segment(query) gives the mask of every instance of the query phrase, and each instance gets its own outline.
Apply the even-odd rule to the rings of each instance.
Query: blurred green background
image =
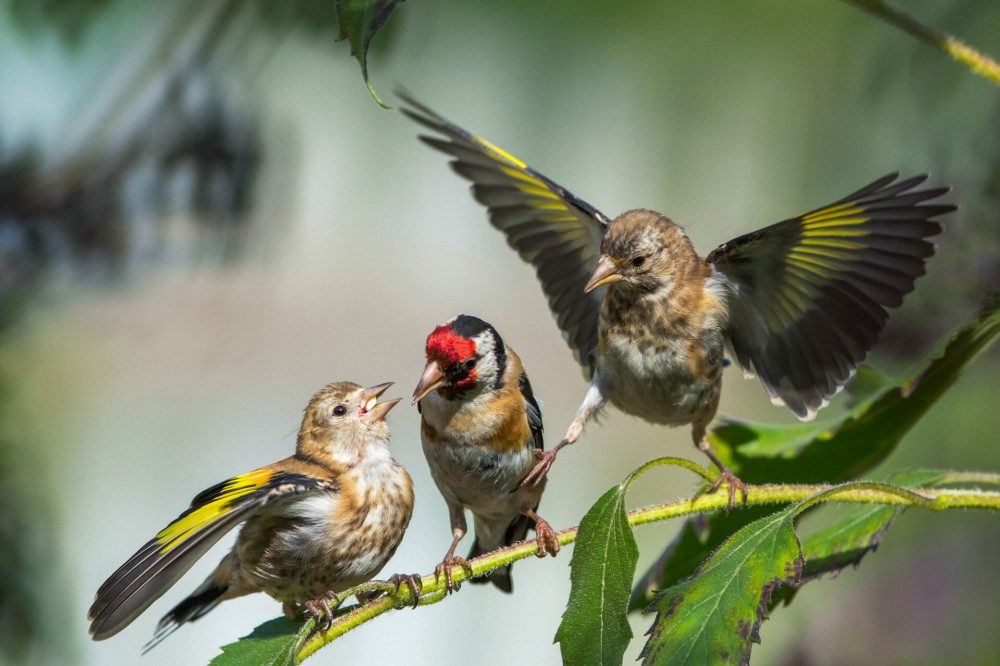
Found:
[[[159,617],[194,588],[221,557],[231,536],[126,631],[103,644],[87,640],[85,612],[102,580],[206,486],[291,453],[302,407],[327,381],[398,382],[394,395],[407,396],[423,368],[423,339],[437,323],[464,311],[492,322],[523,359],[542,406],[551,445],[568,424],[586,388],[531,272],[506,245],[443,158],[416,142],[417,126],[373,103],[331,20],[332,2],[1,1],[0,30],[0,663],[134,664]],[[961,210],[949,218],[937,258],[892,322],[870,362],[888,372],[907,366],[974,309],[984,289],[1000,287],[1000,89],[898,31],[840,2],[545,2],[514,0],[503,3],[412,2],[402,5],[374,41],[369,67],[376,88],[391,105],[394,80],[464,127],[500,145],[610,215],[635,206],[659,209],[684,226],[703,254],[731,237],[832,201],[890,171],[933,172],[931,183],[952,185]],[[837,579],[812,583],[763,626],[753,659],[760,664],[993,663],[1000,652],[996,517],[980,514],[928,515],[914,510],[900,518],[878,552]],[[439,605],[395,613],[350,634],[316,656],[316,663],[560,663],[552,639],[569,592],[569,548],[558,559],[518,563],[513,597],[475,586]],[[695,456],[687,430],[654,427],[613,411],[559,458],[540,511],[557,529],[576,524],[594,499],[640,463],[658,454]],[[919,466],[999,470],[996,353],[979,362],[884,465],[884,472]],[[417,502],[409,533],[385,572],[429,572],[450,543],[447,514],[420,452],[417,410],[401,406],[391,416],[394,455],[414,476]],[[205,663],[225,644],[279,613],[276,602],[259,595],[227,603],[143,657],[143,664]],[[988,0],[919,1],[899,3],[931,24],[959,35],[987,53],[1000,54],[1000,6]],[[759,385],[728,369],[721,412],[737,417],[790,422],[790,413],[771,406]],[[660,469],[638,482],[629,500],[635,506],[689,495],[697,486],[689,474]],[[680,522],[638,529],[641,573],[669,540]],[[628,661],[637,656],[652,617],[637,616]]]

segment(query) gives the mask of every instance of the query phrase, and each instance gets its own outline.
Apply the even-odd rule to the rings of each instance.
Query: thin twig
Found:
[[[857,7],[900,28],[925,43],[945,53],[957,61],[965,65],[974,72],[1000,85],[1000,65],[993,59],[969,46],[953,36],[924,24],[911,15],[893,7],[883,0],[843,0]]]

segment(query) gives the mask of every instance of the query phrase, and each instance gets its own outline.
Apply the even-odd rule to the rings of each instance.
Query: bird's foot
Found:
[[[459,584],[453,581],[452,573],[452,569],[457,565],[462,567],[470,578],[473,574],[471,564],[464,558],[448,554],[443,561],[435,567],[435,578],[439,581],[443,573],[445,579],[447,594],[459,590]]]
[[[543,519],[539,518],[536,521],[535,527],[537,538],[538,550],[537,557],[543,558],[548,554],[555,557],[561,548],[556,534],[548,522]]]
[[[395,585],[395,590],[396,594],[404,583],[411,591],[413,599],[413,606],[414,610],[418,605],[420,593],[422,592],[422,577],[418,574],[393,574],[388,578],[388,582]]]
[[[737,477],[726,467],[722,466],[718,476],[711,486],[709,492],[713,492],[719,489],[725,483],[728,489],[728,501],[727,510],[731,510],[734,506],[735,493],[738,488],[740,492],[745,505],[748,498],[748,489],[745,483]]]
[[[304,606],[307,614],[315,620],[317,627],[327,627],[333,622],[333,610],[340,605],[341,600],[337,593],[329,590],[322,598],[309,600],[305,601]]]
[[[540,451],[536,449],[533,452],[537,462],[533,469],[526,475],[519,484],[517,488],[528,487],[537,487],[545,478],[555,460],[557,454],[557,450]]]
[[[359,605],[363,605],[381,596],[386,591],[382,590],[368,590],[356,593],[355,596]]]

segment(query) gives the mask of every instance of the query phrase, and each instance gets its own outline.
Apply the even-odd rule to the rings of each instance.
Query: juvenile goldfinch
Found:
[[[324,387],[308,403],[298,436],[294,456],[230,479],[197,494],[189,508],[134,554],[99,589],[88,615],[92,639],[101,641],[121,631],[176,582],[221,536],[243,521],[235,546],[197,589],[161,619],[148,650],[184,623],[200,618],[224,600],[262,591],[283,603],[284,614],[293,619],[303,608],[318,619],[331,617],[330,600],[339,601],[336,593],[374,578],[397,549],[412,514],[413,496],[410,475],[392,459],[388,446],[390,434],[384,418],[399,400],[377,402],[391,383],[365,388],[346,381]],[[405,582],[417,595],[415,576],[393,576],[393,583]]]
[[[421,413],[421,441],[431,474],[449,509],[453,540],[442,562],[435,568],[438,577],[444,574],[448,591],[457,589],[452,579],[452,568],[458,564],[472,574],[468,561],[453,554],[467,530],[465,508],[473,514],[475,537],[468,559],[524,539],[533,525],[538,536],[539,556],[558,553],[559,543],[551,526],[536,513],[545,482],[525,486],[519,483],[535,464],[534,452],[543,450],[542,416],[520,359],[491,325],[476,317],[461,315],[435,328],[426,341],[426,366],[412,397]],[[510,566],[498,568],[482,579],[469,579],[474,583],[491,582],[506,593],[512,590]]]
[[[746,497],[746,487],[711,452],[706,432],[719,404],[725,344],[729,345],[746,377],[756,373],[774,403],[787,405],[800,419],[809,420],[844,386],[875,343],[888,318],[886,308],[899,306],[936,249],[928,239],[942,230],[933,217],[954,211],[955,205],[924,203],[947,192],[948,188],[915,189],[927,175],[897,181],[898,174],[889,175],[832,204],[726,242],[702,259],[681,227],[657,212],[642,209],[628,210],[613,220],[511,155],[460,128],[404,94],[406,115],[445,138],[421,136],[427,144],[452,156],[454,171],[473,182],[474,197],[489,209],[490,219],[524,260],[533,264],[560,329],[592,384],[565,437],[552,450],[537,453],[538,463],[524,483],[540,482],[561,448],[576,441],[589,417],[606,402],[647,421],[675,426],[691,423],[694,442],[721,471],[715,487],[727,482],[731,506],[736,488]]]

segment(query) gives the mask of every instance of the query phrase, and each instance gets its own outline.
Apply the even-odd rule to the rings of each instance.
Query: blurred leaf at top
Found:
[[[837,483],[856,478],[885,460],[905,435],[958,378],[971,363],[1000,336],[1000,294],[988,294],[979,313],[951,335],[941,351],[932,353],[904,378],[884,386],[835,423],[773,426],[725,419],[712,430],[711,437],[717,455],[747,483]],[[663,589],[691,575],[697,566],[735,530],[762,516],[762,509],[754,508],[711,517],[706,528],[688,519],[662,555],[635,585],[629,610],[641,610],[649,604],[656,590]]]
[[[379,98],[371,85],[367,69],[367,54],[371,41],[375,34],[385,23],[391,13],[404,0],[337,0],[336,4],[340,26],[339,34],[341,39],[345,38],[350,42],[352,55],[358,59],[366,86],[376,102],[384,108],[388,108]]]

